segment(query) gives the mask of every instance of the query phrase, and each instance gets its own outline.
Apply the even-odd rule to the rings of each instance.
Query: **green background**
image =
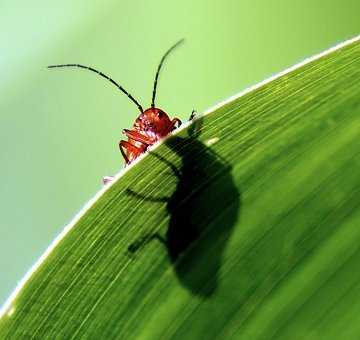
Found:
[[[46,248],[53,238],[95,192],[100,189],[102,176],[116,173],[123,164],[117,144],[122,137],[121,130],[131,126],[138,112],[135,106],[105,80],[83,70],[46,70],[48,64],[76,62],[93,66],[112,76],[130,92],[146,107],[150,102],[153,78],[158,62],[165,50],[183,36],[187,42],[168,59],[160,79],[157,104],[171,115],[186,119],[193,108],[201,111],[259,81],[335,44],[360,33],[360,4],[358,0],[302,2],[278,1],[164,1],[41,1],[26,2],[2,0],[0,4],[0,176],[1,180],[0,191],[0,302],[4,301],[21,277]]]

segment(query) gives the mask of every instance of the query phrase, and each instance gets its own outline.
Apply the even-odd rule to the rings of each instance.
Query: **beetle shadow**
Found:
[[[173,136],[165,141],[166,146],[181,158],[181,165],[179,169],[166,159],[154,152],[150,152],[151,155],[167,165],[177,179],[176,188],[170,197],[148,197],[128,189],[128,194],[139,199],[166,204],[170,219],[165,235],[157,233],[149,234],[143,236],[129,246],[128,251],[134,253],[140,250],[144,245],[153,240],[159,240],[167,249],[169,259],[181,284],[194,294],[204,298],[212,296],[216,291],[219,285],[219,278],[224,250],[239,216],[239,211],[241,203],[241,196],[239,191],[236,187],[231,172],[232,166],[197,138],[201,135],[202,119],[198,119],[189,127],[189,135],[185,137]]]

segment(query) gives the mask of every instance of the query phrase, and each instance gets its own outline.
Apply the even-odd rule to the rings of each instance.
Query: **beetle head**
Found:
[[[143,131],[147,134],[157,139],[165,137],[173,129],[173,125],[167,113],[160,109],[155,107],[147,109],[139,116],[138,121],[138,128]]]

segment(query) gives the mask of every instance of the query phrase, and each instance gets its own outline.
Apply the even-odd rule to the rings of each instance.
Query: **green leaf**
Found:
[[[275,77],[222,104],[180,130],[122,173],[112,185],[104,189],[63,232],[30,272],[3,308],[0,329],[0,339],[113,339],[360,339],[360,285],[360,118],[360,45],[358,37]]]

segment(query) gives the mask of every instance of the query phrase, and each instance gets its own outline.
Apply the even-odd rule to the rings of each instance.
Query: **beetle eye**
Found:
[[[158,111],[157,114],[158,118],[162,118],[164,114],[162,111]]]

